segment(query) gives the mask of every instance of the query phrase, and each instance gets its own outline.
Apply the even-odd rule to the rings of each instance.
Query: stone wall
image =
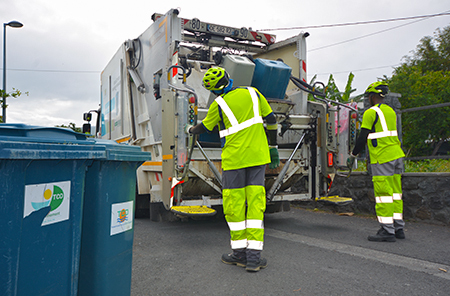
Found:
[[[404,207],[404,220],[424,221],[439,224],[450,225],[450,173],[404,173],[402,176],[402,183]],[[349,178],[341,176],[336,176],[328,195],[338,195],[342,197],[351,197],[354,201],[353,203],[345,206],[339,206],[313,202],[306,202],[294,203],[301,207],[312,208],[314,207],[326,209],[341,213],[346,212],[353,212],[359,214],[370,214],[375,215],[375,204],[372,179],[368,172],[353,172]],[[385,103],[392,107],[397,112],[397,126],[400,141],[402,136],[400,111],[401,105],[399,99],[402,95],[394,93],[390,93],[385,99]],[[367,97],[364,101],[364,106],[363,111],[370,107]]]
[[[404,219],[408,220],[423,221],[432,223],[450,225],[450,173],[404,173],[402,176],[402,183],[404,207]],[[336,177],[331,187],[329,195],[338,195],[344,197],[351,197],[354,201],[353,203],[345,206],[336,206],[310,202],[298,204],[304,207],[309,207],[313,206],[319,208],[330,209],[337,212],[352,212],[362,214],[370,214],[375,215],[375,203],[371,176],[366,172],[353,172],[349,178],[341,176]]]

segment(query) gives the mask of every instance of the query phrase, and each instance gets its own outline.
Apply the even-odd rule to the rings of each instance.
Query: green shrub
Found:
[[[405,168],[405,172],[450,172],[450,160],[444,159],[430,159],[428,160],[415,161],[407,160],[404,162]]]
[[[405,172],[450,172],[450,160],[446,159],[430,159],[428,160],[422,160],[418,161],[404,160]],[[366,166],[366,162],[358,160],[358,167],[355,171],[359,171],[363,172],[367,170]]]

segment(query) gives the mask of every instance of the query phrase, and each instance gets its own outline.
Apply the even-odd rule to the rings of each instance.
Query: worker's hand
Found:
[[[353,167],[353,166],[356,158],[357,157],[352,154],[350,154],[350,155],[347,159],[347,166],[349,170],[350,168],[350,171]]]
[[[269,165],[269,169],[274,169],[278,167],[280,163],[279,155],[278,151],[277,146],[269,146],[269,149],[271,162]]]
[[[193,126],[194,125],[186,124],[184,129],[186,134],[189,134],[190,132],[190,130]]]

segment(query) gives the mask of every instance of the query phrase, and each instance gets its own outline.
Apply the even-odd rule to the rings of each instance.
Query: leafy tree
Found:
[[[63,124],[64,125],[58,125],[55,127],[69,128],[76,132],[77,132],[81,133],[82,131],[82,129],[78,127],[76,127],[75,123],[69,123],[69,125],[67,126]]]
[[[394,69],[394,74],[388,81],[392,92],[401,93],[400,101],[404,109],[450,102],[450,26],[443,29],[437,29],[433,37],[427,36],[422,39],[410,56],[403,57],[404,61],[399,67]],[[402,113],[403,145],[409,156],[435,155],[439,146],[450,138],[450,107],[442,107],[433,109]]]
[[[22,93],[20,90],[13,88],[13,92],[4,94],[5,93],[4,90],[0,90],[0,108],[4,107],[3,106],[3,100],[4,96],[6,98],[10,97],[17,98],[24,94],[28,96],[30,94],[27,92]],[[0,116],[0,122],[3,122],[3,116]],[[8,106],[9,105],[6,105],[6,109]]]

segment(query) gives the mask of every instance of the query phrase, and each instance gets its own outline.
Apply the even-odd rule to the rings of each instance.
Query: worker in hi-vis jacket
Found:
[[[257,271],[267,266],[267,260],[260,255],[263,249],[264,229],[263,219],[266,206],[266,196],[264,184],[266,163],[271,168],[279,167],[279,159],[277,143],[277,125],[276,118],[266,99],[259,91],[252,87],[233,87],[233,81],[225,70],[219,67],[209,68],[203,78],[203,86],[218,96],[210,105],[207,115],[202,122],[194,126],[186,126],[186,132],[196,134],[211,132],[217,125],[221,139],[222,153],[222,189],[224,214],[230,230],[232,254],[222,254],[222,262],[243,267],[248,271]],[[268,141],[263,122],[266,122],[268,134]]]
[[[364,112],[362,121],[361,130],[351,155],[347,160],[347,165],[351,168],[355,160],[356,155],[362,150],[367,142],[369,153],[375,199],[376,203],[375,208],[378,221],[381,227],[377,233],[368,237],[369,241],[380,241],[395,242],[396,238],[401,239],[405,238],[404,228],[401,177],[403,169],[403,163],[402,158],[405,156],[398,138],[397,131],[396,113],[391,107],[384,103],[384,99],[389,91],[388,85],[382,81],[371,83],[365,92],[365,98],[367,96],[372,107]]]

